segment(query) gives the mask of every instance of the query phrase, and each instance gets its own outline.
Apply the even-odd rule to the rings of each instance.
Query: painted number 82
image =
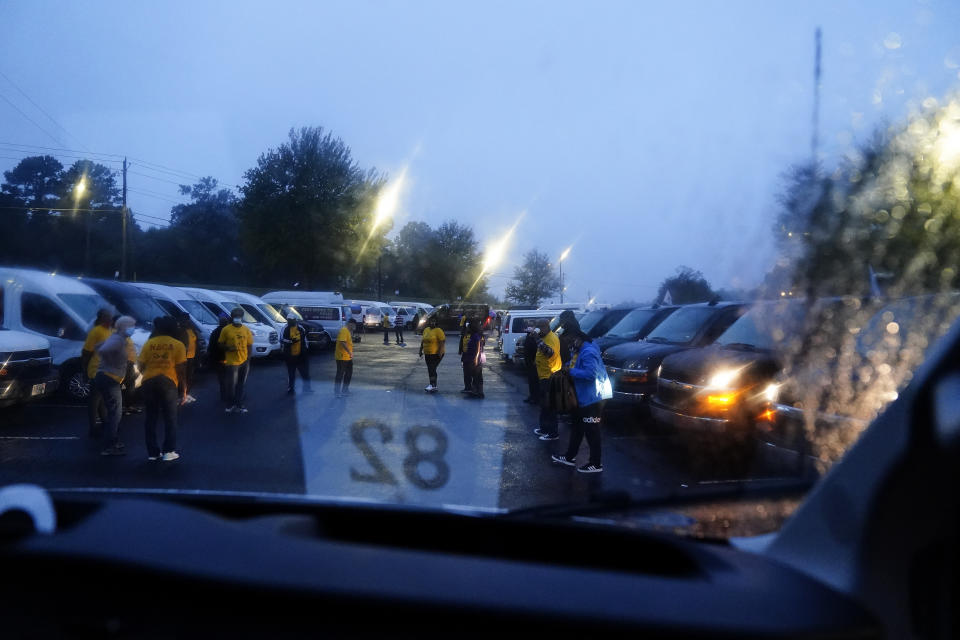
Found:
[[[432,490],[442,488],[449,480],[450,470],[444,458],[448,445],[447,437],[441,429],[429,426],[413,426],[404,432],[404,439],[408,453],[402,464],[403,474],[409,482],[420,489]],[[378,433],[380,443],[385,445],[391,442],[394,436],[393,431],[386,425],[380,422],[368,420],[362,420],[352,424],[350,431],[352,441],[364,456],[373,473],[361,472],[352,467],[349,472],[353,481],[398,485],[397,478],[385,465],[367,439],[366,432],[371,431]],[[424,470],[433,471],[425,477]]]

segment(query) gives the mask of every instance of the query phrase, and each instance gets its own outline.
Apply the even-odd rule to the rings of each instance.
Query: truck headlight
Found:
[[[724,390],[729,388],[733,382],[737,377],[739,373],[737,370],[725,369],[716,372],[709,380],[708,385],[711,388]]]

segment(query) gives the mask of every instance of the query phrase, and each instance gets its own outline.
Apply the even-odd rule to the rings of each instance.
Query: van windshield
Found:
[[[96,317],[98,309],[109,306],[107,302],[100,296],[95,294],[64,294],[62,293],[57,296],[83,319],[88,322],[92,322]]]
[[[275,322],[281,323],[285,322],[285,318],[275,307],[268,303],[263,303],[256,306],[260,309],[260,310]]]
[[[270,319],[259,309],[255,305],[247,303],[241,303],[239,306],[258,322],[268,325],[271,324]]]
[[[670,316],[647,336],[646,341],[676,344],[686,344],[692,341],[701,328],[713,317],[717,309],[713,307],[688,307],[677,311]]]
[[[643,328],[654,316],[658,311],[654,309],[635,309],[627,314],[607,332],[608,336],[620,338],[632,338],[637,337]]]
[[[218,323],[216,315],[204,306],[195,300],[191,299],[183,299],[178,301],[181,306],[196,320],[202,324],[215,325]]]

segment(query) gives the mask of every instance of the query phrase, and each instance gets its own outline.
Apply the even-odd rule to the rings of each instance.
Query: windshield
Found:
[[[218,324],[217,316],[199,302],[193,299],[181,299],[178,302],[194,319],[202,324],[210,325],[214,325]]]
[[[117,10],[91,11],[86,3],[0,2],[0,260],[3,264],[4,322],[49,340],[59,384],[26,390],[0,471],[0,485],[21,481],[55,488],[306,495],[323,499],[490,511],[588,499],[601,490],[658,498],[774,478],[821,478],[904,389],[953,322],[960,276],[960,5],[956,0],[889,2],[637,2],[336,2],[230,3],[126,2]],[[155,299],[174,297],[209,332],[244,299],[242,319],[261,339],[247,346],[245,332],[231,327],[186,367],[184,404],[178,406],[177,465],[148,466],[143,424],[164,423],[152,378],[126,380],[119,432],[128,455],[102,459],[84,407],[97,405],[96,370],[80,371],[88,326],[102,302],[102,296],[146,326],[165,313]],[[753,528],[747,515],[709,519],[720,535],[776,531],[786,514]],[[308,330],[301,343],[253,323],[283,326],[292,309]],[[556,326],[567,308],[578,321],[554,335],[526,336],[530,325]],[[573,397],[598,415],[550,410]],[[571,426],[596,425],[588,430],[579,446],[570,444]],[[149,296],[113,295],[130,287]],[[435,305],[428,324],[420,305]]]
[[[636,338],[642,330],[656,314],[658,310],[650,309],[636,309],[626,314],[621,320],[611,327],[607,334],[612,337],[623,338]]]
[[[799,301],[785,304],[758,304],[737,320],[716,340],[716,344],[723,346],[743,345],[766,350],[774,350],[781,346],[785,341],[797,336],[802,329],[802,323],[806,310],[805,305]]]
[[[99,309],[109,305],[101,296],[94,294],[66,294],[62,293],[57,296],[83,319],[88,322],[93,322]]]
[[[660,342],[678,344],[686,344],[691,342],[710,319],[714,317],[718,310],[712,307],[690,307],[677,310],[650,332],[646,338],[647,342]]]
[[[256,305],[260,310],[276,323],[285,323],[286,319],[273,305],[266,303]]]

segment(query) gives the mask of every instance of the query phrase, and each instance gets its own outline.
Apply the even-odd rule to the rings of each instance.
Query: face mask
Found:
[[[238,326],[239,326],[242,324],[242,320],[239,318],[233,318],[232,321],[233,325]]]
[[[130,328],[126,328],[123,332],[124,335],[131,338],[135,331],[135,327],[128,327]]]

